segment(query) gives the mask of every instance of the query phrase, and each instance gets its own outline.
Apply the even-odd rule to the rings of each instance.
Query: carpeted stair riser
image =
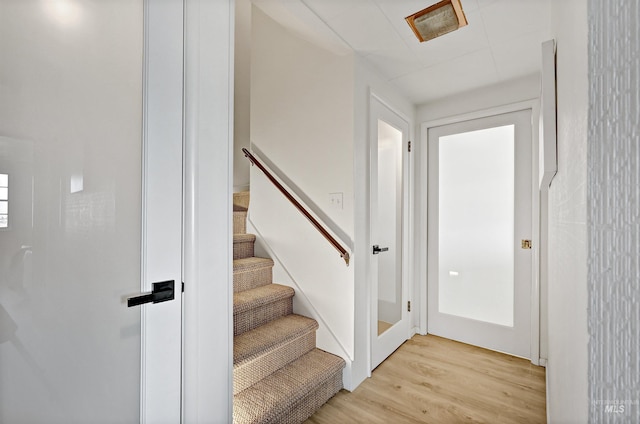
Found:
[[[270,284],[255,289],[234,293],[234,336],[247,332],[276,319],[293,313],[293,300],[294,290],[289,287],[276,284]]]
[[[276,424],[298,424],[302,423],[315,413],[321,407],[343,388],[342,377],[342,369],[331,375],[328,380],[294,404],[287,410],[283,412],[269,423]]]
[[[256,236],[251,234],[234,234],[233,245],[233,260],[240,259],[250,258],[254,256],[254,247]]]
[[[316,345],[316,336],[315,330],[280,345],[276,348],[252,360],[234,367],[234,395],[251,386],[286,365],[294,361],[303,355],[314,349]]]
[[[242,234],[246,233],[246,224],[247,210],[243,208],[234,205],[233,216],[233,234]]]
[[[241,207],[245,209],[249,209],[250,199],[250,192],[248,191],[242,191],[240,192],[235,192],[233,195],[233,203],[234,207]]]
[[[345,364],[342,359],[318,349],[314,349],[297,360],[236,395],[234,399],[234,423],[251,424],[279,424],[284,423],[299,424],[314,413],[317,409],[342,388],[342,370]]]
[[[237,314],[234,314],[234,336],[244,333],[283,316],[293,313],[293,303],[292,299],[287,299],[278,301],[262,306],[253,309],[253,310]]]
[[[316,320],[293,314],[273,321],[248,332],[242,334],[234,338],[234,395],[295,360],[315,348],[317,324]]]
[[[245,258],[240,260],[234,260],[233,267],[233,273],[234,293],[240,292],[267,285],[272,283],[273,273],[272,271],[274,263],[271,259],[265,258]]]

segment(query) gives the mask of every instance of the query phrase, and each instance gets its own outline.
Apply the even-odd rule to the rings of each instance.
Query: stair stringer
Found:
[[[273,271],[273,280],[279,284],[291,287],[297,292],[293,298],[293,313],[309,317],[314,319],[318,322],[319,327],[316,331],[316,346],[320,349],[340,357],[347,363],[343,369],[343,389],[350,391],[354,389],[352,381],[352,363],[354,358],[331,330],[322,315],[313,305],[304,290],[291,274],[276,253],[269,245],[253,223],[249,214],[246,222],[247,232],[254,234],[256,238],[254,247],[255,253],[258,256],[271,258],[274,262]]]

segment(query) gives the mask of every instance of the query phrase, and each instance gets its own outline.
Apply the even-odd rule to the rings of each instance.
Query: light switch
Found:
[[[343,194],[342,192],[338,192],[336,193],[329,193],[331,206],[336,209],[343,209]]]

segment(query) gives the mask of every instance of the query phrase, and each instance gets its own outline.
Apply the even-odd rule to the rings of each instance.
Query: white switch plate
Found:
[[[329,193],[331,206],[335,208],[336,209],[343,209],[343,194],[342,192],[339,192],[335,193]]]

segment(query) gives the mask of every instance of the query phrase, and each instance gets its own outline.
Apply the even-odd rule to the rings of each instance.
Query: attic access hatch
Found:
[[[443,0],[405,18],[407,22],[420,42],[423,42],[435,38],[460,28],[468,24],[460,0]]]

